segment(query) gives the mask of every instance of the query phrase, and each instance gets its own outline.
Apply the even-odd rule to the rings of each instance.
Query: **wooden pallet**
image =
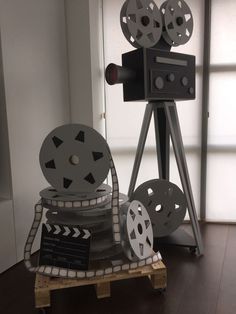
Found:
[[[56,278],[48,277],[37,274],[35,282],[35,304],[36,308],[43,308],[51,306],[50,297],[50,291],[74,287],[89,285],[95,285],[97,297],[100,298],[110,297],[111,290],[110,285],[111,282],[125,279],[143,277],[147,276],[149,278],[154,289],[165,289],[167,282],[167,275],[166,268],[162,261],[159,261],[154,264],[138,268],[134,270],[124,271],[119,272],[114,274],[102,276],[102,277],[94,279],[68,279]]]

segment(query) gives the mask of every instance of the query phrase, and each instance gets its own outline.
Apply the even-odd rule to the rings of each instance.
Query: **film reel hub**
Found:
[[[150,18],[146,15],[141,17],[141,22],[144,27],[149,25],[150,23]]]
[[[180,16],[176,18],[176,22],[178,26],[179,26],[183,25],[184,21],[183,17],[181,16]]]
[[[79,157],[76,155],[72,155],[69,157],[69,161],[71,165],[75,166],[79,164]]]

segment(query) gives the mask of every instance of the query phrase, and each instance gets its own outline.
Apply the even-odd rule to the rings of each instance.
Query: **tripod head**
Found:
[[[190,55],[170,52],[172,46],[177,46],[182,45],[189,41],[193,31],[193,18],[190,10],[186,3],[182,0],[169,0],[164,2],[159,10],[154,1],[146,0],[126,0],[121,10],[120,18],[120,22],[123,33],[127,40],[137,49],[129,52],[122,55],[122,66],[111,64],[107,66],[105,75],[107,83],[111,85],[122,83],[123,85],[124,101],[144,101],[167,100],[171,101],[176,100],[190,100],[195,98],[195,57]]]

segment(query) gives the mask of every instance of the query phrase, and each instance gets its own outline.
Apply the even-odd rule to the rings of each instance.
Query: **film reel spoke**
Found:
[[[184,23],[186,23],[186,35],[188,32],[188,37],[192,36],[191,35],[192,27],[193,27],[193,23],[192,19],[190,19]]]
[[[143,0],[136,0],[136,5],[137,9],[141,9],[145,6],[142,5],[147,1]]]

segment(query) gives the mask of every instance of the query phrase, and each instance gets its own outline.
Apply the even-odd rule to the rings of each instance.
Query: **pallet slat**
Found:
[[[97,283],[95,287],[96,287],[96,292],[98,300],[99,299],[103,298],[110,297],[111,292],[110,283],[111,282],[105,282],[101,283]]]
[[[146,276],[149,278],[154,289],[166,289],[167,275],[166,268],[162,260],[155,263],[147,266],[140,267],[134,270],[117,272],[117,273],[100,277],[93,278],[87,279],[68,279],[56,278],[48,277],[37,274],[35,282],[35,302],[36,308],[41,308],[50,306],[50,291],[74,287],[80,286],[91,285],[95,285],[97,296],[98,298],[102,298],[109,297],[111,292],[110,285],[111,282],[116,281],[132,278],[144,277]]]

